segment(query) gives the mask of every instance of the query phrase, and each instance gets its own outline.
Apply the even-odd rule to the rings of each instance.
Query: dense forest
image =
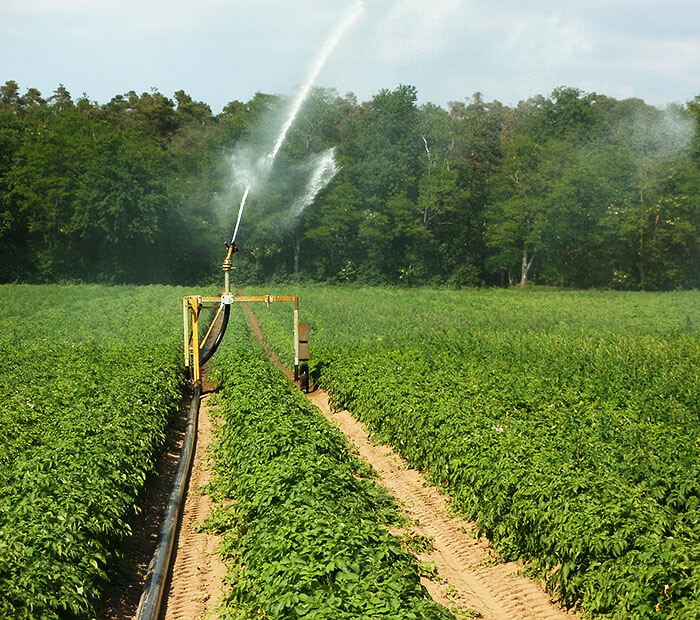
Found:
[[[234,279],[238,282],[296,278],[333,282],[468,286],[536,283],[555,286],[658,290],[700,287],[700,98],[661,110],[636,99],[619,100],[565,86],[510,107],[477,94],[443,108],[429,103],[418,106],[416,88],[403,85],[359,103],[354,95],[317,88],[305,101],[263,186],[250,195],[237,240]],[[33,87],[22,94],[17,83],[9,80],[0,89],[0,282],[194,283],[219,280],[225,241],[230,239],[242,194],[239,163],[268,151],[290,104],[288,97],[258,93],[248,102],[232,101],[218,114],[180,90],[171,99],[155,90],[139,95],[132,91],[101,105],[84,96],[74,99],[62,85],[46,99]],[[308,205],[300,201],[323,153],[333,153],[336,173]]]

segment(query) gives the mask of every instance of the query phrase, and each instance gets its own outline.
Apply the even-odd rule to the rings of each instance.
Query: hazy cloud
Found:
[[[385,62],[392,63],[415,59],[436,54],[445,46],[449,22],[456,14],[461,4],[459,0],[433,0],[429,2],[422,0],[397,0],[380,20],[369,42],[369,48]]]
[[[640,0],[588,0],[583,3],[556,3],[546,0],[525,3],[508,0],[366,0],[364,16],[348,32],[319,77],[319,84],[357,93],[364,100],[383,88],[393,88],[400,83],[416,85],[420,98],[443,105],[481,91],[486,98],[511,103],[567,85],[619,97],[636,96],[654,104],[689,100],[699,93],[700,57],[700,3],[696,0],[668,0],[664,3]],[[49,93],[62,82],[74,93],[86,92],[100,102],[132,89],[138,91],[155,87],[169,95],[181,88],[217,111],[232,99],[248,100],[256,91],[290,94],[301,83],[320,47],[354,0],[198,0],[0,0],[0,71],[4,77]]]

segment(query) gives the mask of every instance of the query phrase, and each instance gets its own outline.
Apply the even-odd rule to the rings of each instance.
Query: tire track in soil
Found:
[[[306,396],[319,410],[341,430],[363,459],[369,463],[378,474],[378,481],[397,501],[412,522],[411,533],[425,536],[432,540],[432,550],[420,555],[420,560],[435,565],[438,574],[436,578],[420,579],[433,599],[450,609],[487,620],[572,620],[580,616],[561,609],[539,584],[521,574],[522,564],[514,562],[497,563],[494,558],[493,548],[485,538],[477,538],[475,524],[453,514],[449,506],[449,499],[437,487],[430,485],[420,471],[409,468],[404,459],[389,446],[374,444],[364,424],[355,419],[347,410],[335,411],[330,407],[327,392],[318,388]],[[282,365],[265,341],[257,319],[247,304],[242,304],[254,334],[273,362],[288,378],[293,379],[291,371]]]
[[[223,580],[227,570],[215,551],[220,537],[210,533],[197,531],[199,527],[211,513],[214,504],[209,496],[201,492],[201,487],[211,481],[213,472],[207,450],[213,439],[212,412],[207,405],[208,395],[204,394],[200,403],[195,453],[187,490],[169,577],[165,592],[163,605],[160,616],[161,620],[195,620],[215,618],[214,611],[223,593]]]

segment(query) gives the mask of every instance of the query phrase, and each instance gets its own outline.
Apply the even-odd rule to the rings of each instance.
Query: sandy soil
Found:
[[[216,618],[214,611],[223,592],[223,580],[227,570],[215,552],[219,538],[213,534],[198,531],[198,527],[204,522],[211,512],[213,502],[200,489],[214,477],[207,449],[213,440],[212,412],[207,404],[208,398],[206,394],[200,403],[197,443],[181,522],[165,600],[161,615],[164,620],[193,620]]]
[[[408,468],[406,462],[387,445],[377,445],[372,442],[365,427],[347,411],[333,411],[328,403],[328,394],[320,389],[308,395],[309,399],[331,420],[338,426],[363,459],[370,463],[379,476],[379,482],[399,502],[414,525],[410,532],[432,539],[433,549],[420,558],[437,569],[437,579],[424,579],[424,584],[433,598],[449,608],[456,606],[464,612],[478,612],[484,619],[501,620],[542,620],[571,619],[577,617],[560,609],[536,582],[519,574],[522,567],[516,563],[497,563],[488,540],[476,538],[476,528],[474,524],[451,513],[447,497],[436,487],[428,484],[422,472]]]

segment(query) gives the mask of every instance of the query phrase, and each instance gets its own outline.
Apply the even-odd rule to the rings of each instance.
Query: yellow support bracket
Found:
[[[255,296],[243,295],[235,296],[225,290],[222,295],[217,297],[193,295],[183,297],[183,327],[185,368],[189,368],[191,378],[194,383],[201,381],[200,354],[200,344],[207,341],[215,320],[211,324],[203,340],[200,342],[199,331],[199,319],[201,310],[207,308],[218,308],[219,313],[224,304],[264,302],[267,307],[272,303],[284,302],[293,304],[294,365],[294,380],[299,381],[300,345],[299,312],[299,296],[286,296],[264,295]],[[305,359],[308,359],[308,342],[304,341],[304,349]],[[309,338],[307,329],[306,334],[305,338]]]

